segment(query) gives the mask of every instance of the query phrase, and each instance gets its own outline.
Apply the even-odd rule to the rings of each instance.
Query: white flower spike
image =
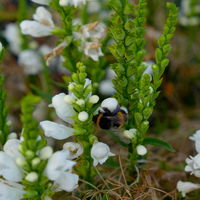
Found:
[[[43,7],[38,7],[35,14],[33,15],[33,19],[35,20],[25,20],[21,22],[20,26],[22,33],[26,35],[30,35],[34,37],[39,37],[50,36],[51,34],[51,32],[54,27],[54,22],[53,22],[51,13],[46,9]]]
[[[191,172],[192,175],[193,173],[196,177],[200,178],[200,154],[198,154],[194,157],[190,156],[190,157],[186,159],[187,166],[186,164],[185,169],[186,172]]]
[[[115,154],[111,153],[110,150],[109,146],[107,144],[100,142],[96,142],[98,143],[94,143],[91,150],[91,156],[93,159],[93,165],[96,166],[98,165],[98,163],[102,164],[111,156],[115,156]]]
[[[200,189],[200,185],[198,184],[196,184],[189,182],[178,181],[177,186],[177,190],[182,193],[182,196],[185,197],[187,193],[191,192],[195,190]]]

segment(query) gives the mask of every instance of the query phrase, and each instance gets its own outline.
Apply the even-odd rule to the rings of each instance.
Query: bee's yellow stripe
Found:
[[[122,112],[118,112],[117,115],[119,117],[121,124],[120,122],[120,127],[118,128],[122,128],[124,124],[125,120],[125,118]]]
[[[103,115],[102,113],[98,115],[97,119],[96,124],[98,128],[101,128],[99,124],[100,124],[100,121]]]

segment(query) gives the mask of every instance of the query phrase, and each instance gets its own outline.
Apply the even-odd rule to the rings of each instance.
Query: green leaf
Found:
[[[102,200],[109,200],[109,197],[107,193],[105,195],[104,193]]]
[[[147,144],[155,146],[160,146],[171,152],[175,152],[174,148],[169,144],[166,142],[162,140],[155,138],[148,137],[144,139],[143,144],[145,145],[149,145]]]

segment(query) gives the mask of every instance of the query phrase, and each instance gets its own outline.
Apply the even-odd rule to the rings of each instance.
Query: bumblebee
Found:
[[[127,115],[126,111],[119,107],[118,107],[112,112],[107,108],[103,108],[100,110],[99,110],[98,114],[93,117],[93,120],[97,127],[103,129],[108,130],[114,128],[114,129],[118,129],[122,128],[127,120]]]

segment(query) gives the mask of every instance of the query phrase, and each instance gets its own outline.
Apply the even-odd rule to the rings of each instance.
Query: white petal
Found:
[[[74,159],[80,156],[83,152],[83,147],[78,143],[70,142],[66,142],[63,146],[63,150],[66,150],[70,152],[70,154],[68,158],[69,159]]]
[[[114,86],[112,80],[103,80],[100,84],[99,89],[101,94],[108,96],[110,96],[114,94],[115,92]]]
[[[50,180],[54,180],[58,179],[63,172],[67,171],[71,171],[72,167],[77,163],[69,160],[67,160],[69,156],[69,151],[57,151],[59,152],[55,152],[49,160],[46,167],[45,172],[47,176]]]
[[[21,142],[17,139],[11,139],[7,141],[4,146],[3,149],[6,154],[10,156],[14,159],[19,158],[17,157],[21,157],[21,155],[18,149],[19,147],[19,143]]]
[[[37,8],[35,14],[33,15],[33,19],[39,22],[39,23],[53,28],[54,26],[54,22],[53,22],[51,13],[46,9],[45,8],[40,6],[40,7]]]
[[[52,28],[48,26],[43,25],[38,22],[30,20],[25,20],[21,22],[20,26],[22,33],[26,35],[30,35],[34,37],[41,37],[50,36],[51,34]]]
[[[59,93],[61,94],[55,95],[52,99],[52,104],[55,109],[56,113],[58,116],[60,118],[66,122],[71,123],[74,121],[70,118],[75,115],[75,112],[72,106],[68,104],[64,101],[65,94],[63,93]]]
[[[10,156],[3,152],[0,152],[0,175],[1,175],[7,180],[17,182],[21,181],[22,177],[22,172],[20,168],[16,165],[15,160],[10,157]]]
[[[79,178],[78,175],[72,173],[66,172],[62,174],[61,175],[55,182],[57,186],[57,190],[60,191],[58,190],[63,190],[68,192],[72,192],[76,187],[77,189],[78,183]]]
[[[23,198],[23,194],[26,192],[23,190],[23,186],[20,184],[15,183],[7,181],[0,179],[0,200],[20,200]]]
[[[73,135],[74,129],[69,127],[65,126],[64,125],[49,121],[44,121],[40,122],[40,124],[41,127],[44,131],[45,136],[54,138],[60,140],[66,139],[67,138]]]
[[[185,197],[187,193],[191,192],[192,191],[200,188],[200,185],[198,184],[196,184],[189,182],[178,181],[177,186],[177,190],[182,193],[182,196]]]
[[[118,106],[118,101],[114,98],[108,98],[106,99],[101,103],[101,107],[104,108],[106,108],[112,112],[115,111]]]

